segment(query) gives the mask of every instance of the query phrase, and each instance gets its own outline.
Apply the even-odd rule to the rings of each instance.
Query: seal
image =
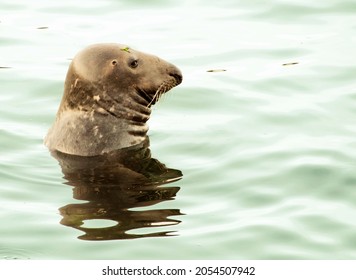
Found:
[[[144,141],[148,130],[147,122],[151,113],[151,108],[161,97],[165,93],[182,82],[182,75],[180,70],[172,64],[156,56],[137,51],[121,44],[108,43],[91,45],[78,53],[70,64],[65,83],[63,96],[53,125],[49,130],[44,142],[49,149],[68,154],[83,156],[93,156],[100,155],[124,148],[136,145]]]

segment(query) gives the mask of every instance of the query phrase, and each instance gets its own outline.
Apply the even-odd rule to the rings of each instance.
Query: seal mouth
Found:
[[[179,84],[178,82],[174,80],[170,81],[166,81],[164,82],[159,86],[157,90],[144,90],[140,88],[137,88],[137,93],[145,100],[147,104],[146,107],[150,107],[158,102],[162,95],[170,90]]]
[[[149,107],[154,104],[157,103],[164,93],[168,92],[170,90],[177,85],[177,82],[165,82],[160,85],[147,106],[148,107]]]
[[[139,96],[144,100],[144,104],[140,103],[143,105],[149,104],[152,100],[152,97],[150,96],[154,95],[154,92],[152,93],[137,87],[136,90]]]

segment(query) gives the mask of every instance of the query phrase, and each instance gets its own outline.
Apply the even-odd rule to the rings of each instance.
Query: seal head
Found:
[[[55,150],[64,153],[82,156],[95,156],[138,144],[145,140],[148,127],[146,123],[151,113],[151,106],[155,104],[163,94],[182,82],[182,74],[176,66],[155,56],[137,51],[124,45],[116,44],[97,44],[90,46],[78,53],[70,64],[65,83],[64,93],[53,125],[50,129],[45,139],[45,145],[51,150]]]

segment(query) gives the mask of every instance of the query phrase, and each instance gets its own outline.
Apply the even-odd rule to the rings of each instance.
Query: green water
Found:
[[[0,3],[0,258],[5,259],[316,259],[356,259],[356,57],[356,4],[352,1],[241,1],[157,1],[24,1],[17,0]],[[168,213],[168,223],[166,217],[149,227],[132,228],[125,233],[141,238],[91,241],[81,239],[84,233],[69,222],[63,222],[63,206],[76,205],[79,215],[88,201],[78,198],[74,188],[65,179],[57,160],[52,157],[42,142],[53,120],[60,101],[66,72],[71,58],[86,45],[99,42],[116,42],[126,44],[136,49],[155,54],[175,64],[183,71],[183,84],[172,90],[156,105],[149,123],[150,148],[152,156],[168,167],[183,172],[183,179],[163,186],[175,193],[150,205],[131,206],[128,212],[119,212],[128,224],[132,215],[139,214],[150,220],[152,213]],[[84,222],[84,228],[91,229],[121,227],[114,220],[94,220]],[[173,232],[168,236],[159,236],[159,232]],[[227,71],[207,72],[214,69],[223,69]]]

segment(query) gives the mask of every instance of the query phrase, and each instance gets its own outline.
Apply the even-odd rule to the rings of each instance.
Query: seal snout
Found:
[[[178,85],[183,81],[183,77],[182,72],[175,66],[170,69],[169,70],[168,75],[172,77],[176,80],[176,85]]]
[[[178,85],[182,82],[183,78],[182,73],[181,74],[180,70],[176,69],[176,71],[174,72],[170,72],[169,75],[173,77],[176,81],[176,85]]]

